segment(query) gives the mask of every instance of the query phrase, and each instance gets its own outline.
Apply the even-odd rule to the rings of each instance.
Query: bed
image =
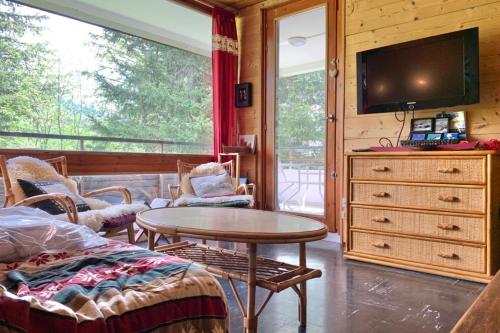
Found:
[[[75,248],[73,243],[68,247],[67,239],[72,239],[73,232],[62,230],[62,238],[58,240],[52,236],[61,245],[44,247],[42,251],[21,260],[9,260],[0,264],[0,332],[152,332],[206,332],[215,333],[228,331],[228,312],[224,292],[217,280],[204,270],[181,259],[146,250],[126,243],[101,238],[93,233],[84,235],[87,241],[92,236],[92,241],[105,242],[99,246]],[[5,228],[0,228],[0,247],[7,252],[7,245],[12,246],[11,251],[19,252],[19,245],[15,245],[10,239],[18,239],[11,232],[5,237]],[[24,237],[30,233],[23,230],[20,234]],[[65,222],[54,222],[58,226]],[[3,219],[0,213],[0,227]],[[23,244],[30,243],[24,239]],[[49,229],[48,234],[55,232]]]

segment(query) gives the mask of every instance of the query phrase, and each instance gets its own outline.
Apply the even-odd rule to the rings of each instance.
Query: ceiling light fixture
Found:
[[[288,43],[292,46],[296,47],[300,47],[304,46],[307,42],[307,37],[298,36],[288,37]]]

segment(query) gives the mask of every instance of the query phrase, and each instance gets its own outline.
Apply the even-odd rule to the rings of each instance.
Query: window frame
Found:
[[[215,159],[212,155],[188,154],[135,153],[82,151],[49,150],[27,149],[0,149],[0,155],[4,155],[8,159],[20,156],[29,156],[44,160],[62,156],[66,156],[68,165],[68,174],[72,176],[94,175],[117,174],[152,174],[177,172],[177,161],[181,160],[188,163],[197,164],[209,163]]]

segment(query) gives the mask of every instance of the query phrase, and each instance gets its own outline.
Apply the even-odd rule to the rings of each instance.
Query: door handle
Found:
[[[336,119],[334,114],[328,114],[326,118],[322,119],[325,120],[326,120],[330,122],[334,122]]]
[[[331,67],[332,65],[332,69],[329,69],[328,73],[331,78],[336,78],[338,75],[339,71],[338,70],[338,66],[339,60],[338,58],[333,58],[330,62]]]

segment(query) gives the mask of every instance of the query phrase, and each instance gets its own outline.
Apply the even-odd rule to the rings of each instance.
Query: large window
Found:
[[[192,48],[173,44],[169,45],[80,21],[6,0],[0,0],[0,148],[28,148],[66,150],[144,152],[185,153],[209,153],[213,151],[212,90],[211,58],[209,49],[204,50],[194,43]],[[210,26],[210,17],[196,12]],[[182,34],[174,31],[172,35],[182,40]],[[206,45],[210,46],[210,31],[208,31]],[[152,9],[147,15],[156,15]],[[112,2],[118,5],[122,1]]]

